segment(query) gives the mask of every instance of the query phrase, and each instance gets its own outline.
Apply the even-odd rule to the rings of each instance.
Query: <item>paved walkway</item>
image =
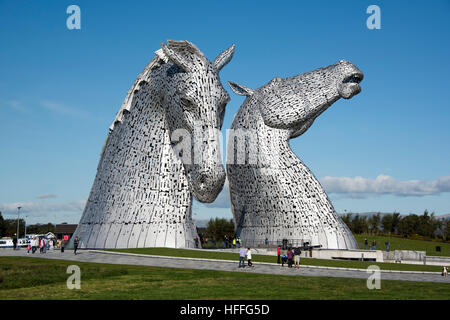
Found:
[[[67,250],[63,254],[58,250],[51,250],[43,255],[38,252],[34,254],[27,254],[26,250],[22,249],[17,251],[10,249],[0,249],[0,256],[17,256],[42,258],[97,263],[149,266],[177,268],[199,269],[238,272],[282,275],[295,276],[308,276],[331,277],[367,279],[372,273],[367,273],[366,269],[333,268],[327,267],[302,266],[298,269],[285,267],[276,264],[255,262],[255,268],[238,268],[238,261],[192,258],[170,257],[144,255],[125,253],[110,252],[95,250],[80,250],[78,255],[74,255],[72,250]],[[437,272],[390,271],[381,271],[381,280],[397,280],[410,281],[433,282],[450,283],[450,277],[443,277]]]

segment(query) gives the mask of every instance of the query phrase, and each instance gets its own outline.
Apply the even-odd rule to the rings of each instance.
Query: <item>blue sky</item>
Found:
[[[225,81],[234,81],[252,88],[261,86],[276,76],[288,77],[346,59],[358,66],[365,74],[361,93],[350,100],[340,100],[316,120],[308,132],[291,142],[292,149],[322,182],[338,212],[397,211],[404,213],[420,213],[426,209],[441,214],[450,213],[450,147],[449,58],[450,2],[446,1],[198,1],[41,1],[0,0],[0,209],[6,217],[13,217],[20,203],[29,222],[78,222],[95,176],[100,151],[109,126],[135,78],[166,39],[189,40],[198,46],[210,60],[233,43],[236,47],[234,58],[221,72],[221,79],[232,98],[227,107],[223,130],[227,129],[244,99],[232,93]],[[225,191],[213,205],[194,204],[194,218],[232,217]],[[81,10],[81,30],[70,30],[66,28],[67,6],[77,4]],[[367,6],[377,4],[381,10],[381,30],[369,30],[366,26]]]

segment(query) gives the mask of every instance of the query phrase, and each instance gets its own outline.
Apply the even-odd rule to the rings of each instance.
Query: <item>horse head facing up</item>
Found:
[[[361,91],[359,84],[363,78],[363,73],[354,65],[350,62],[341,60],[335,64],[288,78],[275,78],[259,89],[253,90],[241,85],[231,82],[229,84],[232,90],[237,94],[251,97],[255,104],[257,104],[266,125],[273,128],[286,129],[292,129],[291,138],[296,137],[304,133],[312,124],[314,120],[330,106],[340,98],[349,99]]]
[[[166,71],[165,83],[161,87],[160,98],[165,111],[167,125],[175,153],[183,163],[193,195],[201,202],[213,202],[222,188],[226,177],[221,157],[220,132],[224,118],[225,108],[230,98],[220,81],[219,72],[232,58],[234,51],[234,45],[221,53],[213,62],[209,61],[195,45],[187,41],[173,41],[169,40],[167,45],[163,43],[161,49],[156,52],[161,59],[173,63]]]

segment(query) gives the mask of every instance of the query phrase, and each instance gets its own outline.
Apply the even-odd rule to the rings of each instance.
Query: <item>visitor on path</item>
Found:
[[[36,237],[33,237],[31,241],[32,253],[33,255],[36,251],[38,246],[38,241]]]
[[[195,244],[195,248],[198,248],[198,237],[195,237],[194,240]]]
[[[386,250],[388,253],[390,250],[390,242],[388,241],[385,242]]]
[[[61,253],[64,253],[65,245],[65,240],[61,240]]]
[[[287,263],[287,258],[286,254],[283,254],[281,257],[282,267],[284,267],[284,264]]]
[[[75,256],[77,254],[77,250],[79,245],[79,240],[80,240],[78,236],[76,236],[74,240],[74,252]]]
[[[28,255],[31,249],[31,244],[28,244],[26,250],[27,248],[27,253]]]
[[[13,250],[16,250],[17,248],[17,244],[18,240],[16,236],[13,238]]]
[[[293,260],[293,256],[294,254],[292,250],[290,249],[289,248],[287,252],[288,266],[290,268],[292,268]]]
[[[239,236],[237,240],[238,248],[240,248],[242,244],[242,242],[240,238]]]
[[[241,248],[240,251],[240,257],[239,264],[239,268],[245,268],[245,260],[246,252],[245,248]]]
[[[448,267],[446,266],[443,267],[442,276],[447,277],[448,275]]]
[[[43,238],[39,238],[39,249],[41,254],[43,253],[44,243],[44,242]]]
[[[248,264],[248,267],[253,267],[253,265],[251,261],[252,257],[251,250],[250,248],[247,248],[247,252],[246,252]]]
[[[297,246],[294,250],[294,258],[295,268],[299,268],[300,266],[300,257],[301,251],[298,245]]]
[[[281,254],[281,249],[279,245],[277,248],[277,264],[280,264],[281,260],[280,262]]]
[[[233,238],[232,244],[234,249],[235,247],[236,249],[236,238]]]
[[[365,250],[369,249],[368,248],[368,241],[366,237],[364,241],[365,246]]]

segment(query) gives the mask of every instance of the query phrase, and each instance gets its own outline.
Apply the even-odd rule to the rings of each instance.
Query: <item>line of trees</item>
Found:
[[[205,233],[207,238],[216,241],[220,241],[225,239],[225,236],[230,240],[234,238],[235,232],[234,222],[233,219],[228,220],[223,218],[217,218],[213,219],[211,218],[208,223],[206,229]]]
[[[13,237],[17,232],[17,219],[4,219],[0,211],[0,237]],[[56,226],[50,223],[46,224],[41,224],[27,225],[26,228],[27,234],[44,234],[48,232],[54,232]],[[23,219],[19,219],[19,238],[23,238],[25,233],[25,222]]]
[[[411,214],[407,216],[401,216],[400,213],[386,214],[382,215],[379,213],[369,216],[361,216],[358,214],[349,213],[342,216],[342,219],[354,234],[361,234],[363,233],[375,235],[379,234],[398,235],[406,237],[417,236],[417,235],[428,238],[443,238],[443,240],[447,240],[449,236],[450,226],[450,219],[440,219],[436,217],[434,213],[428,214],[430,213],[426,210],[422,215]]]

